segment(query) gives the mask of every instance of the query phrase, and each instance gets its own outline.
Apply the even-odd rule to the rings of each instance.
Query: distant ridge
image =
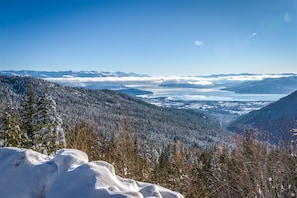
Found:
[[[130,72],[131,73],[119,72],[121,71],[115,72],[107,72],[101,71],[103,72],[93,71],[71,71],[73,70],[65,71],[43,71],[23,70],[16,71],[14,70],[6,70],[4,71],[0,71],[0,77],[1,75],[10,76],[28,76],[38,78],[53,78],[82,77],[80,78],[87,77],[133,77],[131,76],[138,77],[148,77],[148,75],[138,74]]]
[[[27,76],[39,78],[52,78],[73,77],[151,77],[150,75],[144,74],[139,74],[131,72],[126,72],[118,71],[114,72],[104,71],[74,71],[70,70],[66,71],[48,71],[26,70],[0,70],[0,77],[1,75],[10,76]],[[191,76],[194,77],[211,78],[224,77],[235,77],[242,76],[240,77],[249,76],[253,77],[262,76],[268,76],[277,78],[277,76],[283,76],[287,77],[292,76],[297,76],[297,74],[293,73],[270,74],[265,74],[245,73],[230,73],[226,74],[220,74],[200,75]]]
[[[239,84],[230,86],[222,90],[224,90],[233,91],[237,93],[250,94],[272,94],[277,93],[288,94],[295,90],[297,90],[297,76],[287,76],[289,77],[273,78],[266,78],[262,80],[258,81],[251,81],[243,82]]]

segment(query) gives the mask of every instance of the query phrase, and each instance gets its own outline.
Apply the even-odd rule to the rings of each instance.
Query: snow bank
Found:
[[[13,198],[21,197],[22,198],[33,198],[37,197],[54,198],[66,198],[70,197],[74,198],[91,197],[111,197],[115,198],[130,197],[140,198],[145,197],[154,198],[152,197],[181,198],[184,196],[177,193],[156,185],[122,178],[115,175],[114,167],[109,163],[102,161],[88,162],[88,157],[84,152],[73,149],[61,149],[55,157],[47,156],[31,150],[8,147],[5,148],[0,148],[0,197]]]

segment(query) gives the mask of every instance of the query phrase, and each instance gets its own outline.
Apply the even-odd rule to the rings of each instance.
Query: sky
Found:
[[[112,72],[116,71],[131,72],[155,76],[170,75],[203,75],[225,73],[297,73],[297,0],[291,0],[96,0],[25,0],[1,0],[0,5],[0,70],[36,70],[51,71],[72,70],[76,71],[87,70]]]

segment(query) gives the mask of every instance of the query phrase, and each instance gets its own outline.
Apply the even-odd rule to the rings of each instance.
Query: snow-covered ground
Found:
[[[181,198],[183,196],[177,193],[157,185],[147,183],[139,182],[129,179],[122,178],[116,175],[113,166],[107,162],[101,161],[88,162],[88,157],[84,152],[73,149],[65,149],[61,150],[53,157],[41,154],[31,150],[8,147],[4,148],[0,148],[0,197],[11,198],[38,198],[42,197],[49,198],[64,198],[101,197],[99,198],[108,197],[118,198],[127,197],[151,197]]]

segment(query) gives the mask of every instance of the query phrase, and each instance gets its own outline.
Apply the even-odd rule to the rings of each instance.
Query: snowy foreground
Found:
[[[103,197],[111,197],[115,198],[130,197],[150,197],[183,198],[180,194],[154,184],[144,183],[122,178],[115,175],[114,167],[109,163],[102,161],[88,162],[88,157],[84,152],[73,149],[66,149],[60,150],[56,156],[52,157],[35,152],[31,150],[8,147],[4,148],[0,148],[0,197],[13,198],[33,198],[37,197],[56,198],[62,198]]]

